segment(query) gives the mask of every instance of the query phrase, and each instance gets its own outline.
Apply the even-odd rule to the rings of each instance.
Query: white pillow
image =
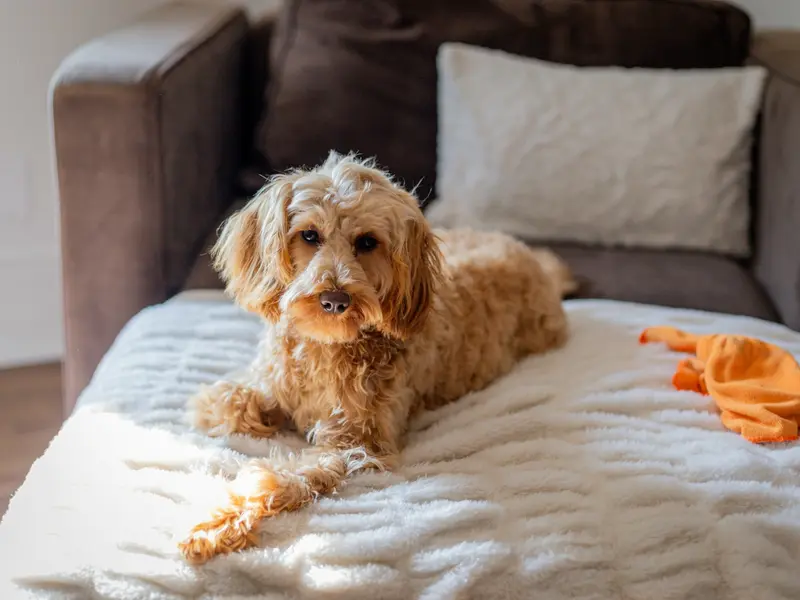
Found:
[[[749,255],[749,183],[753,129],[761,101],[766,71],[760,67],[695,70],[661,70],[609,68],[582,68],[539,61],[493,50],[452,43],[441,46],[438,57],[439,107],[437,197],[426,213],[435,226],[498,229],[533,242],[566,241],[602,245],[696,249],[742,256]]]

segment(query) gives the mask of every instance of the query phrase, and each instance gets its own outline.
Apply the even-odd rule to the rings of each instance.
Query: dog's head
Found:
[[[319,168],[274,176],[244,208],[225,222],[212,252],[215,266],[227,284],[227,289],[240,305],[274,322],[286,314],[301,335],[327,343],[353,341],[365,330],[374,329],[403,340],[421,328],[432,306],[434,290],[442,276],[440,248],[413,195],[404,190],[370,162],[334,153]]]

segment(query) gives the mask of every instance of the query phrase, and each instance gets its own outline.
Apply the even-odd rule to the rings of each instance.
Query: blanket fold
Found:
[[[670,327],[654,327],[643,330],[639,343],[663,342],[672,350],[696,355],[679,362],[672,383],[676,389],[696,392],[713,397],[720,410],[722,422],[725,427],[756,443],[793,441],[797,439],[800,420],[800,367],[792,355],[782,348],[758,339],[745,336],[717,334],[698,336]]]

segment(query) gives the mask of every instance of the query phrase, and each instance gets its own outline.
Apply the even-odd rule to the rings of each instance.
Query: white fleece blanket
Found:
[[[213,442],[183,425],[185,398],[199,386],[238,368],[253,355],[260,324],[214,295],[184,297],[144,311],[130,323],[107,356],[80,404],[15,496],[0,529],[0,599],[340,598],[344,599],[459,598],[772,600],[800,598],[800,444],[757,446],[722,428],[710,398],[672,390],[669,382],[679,356],[659,346],[638,346],[637,335],[646,326],[669,323],[698,333],[727,332],[759,336],[800,354],[800,335],[782,327],[750,319],[602,301],[569,301],[572,339],[562,351],[528,360],[487,390],[414,420],[399,472],[358,476],[338,496],[324,498],[308,509],[264,522],[260,549],[219,558],[198,569],[182,563],[174,542],[224,494],[224,475],[232,475],[247,455],[269,454],[271,443],[237,439]]]

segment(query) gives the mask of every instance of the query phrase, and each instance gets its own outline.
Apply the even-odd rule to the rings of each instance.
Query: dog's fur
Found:
[[[238,481],[240,488],[209,522],[196,526],[180,549],[191,562],[203,562],[215,554],[234,551],[254,543],[254,529],[261,518],[302,506],[339,485],[349,473],[365,468],[391,468],[400,450],[407,421],[414,410],[439,406],[485,386],[509,371],[521,357],[560,346],[567,336],[567,323],[560,298],[574,286],[566,267],[546,249],[534,250],[503,234],[466,231],[431,232],[416,199],[368,161],[333,153],[323,165],[311,171],[301,170],[273,177],[248,205],[225,223],[212,254],[231,294],[241,306],[264,317],[269,324],[257,357],[241,380],[218,382],[193,398],[195,424],[215,436],[236,433],[268,437],[289,421],[318,448],[312,464],[297,469],[278,469],[262,461]],[[321,310],[320,292],[346,290],[352,303],[342,315]]]

